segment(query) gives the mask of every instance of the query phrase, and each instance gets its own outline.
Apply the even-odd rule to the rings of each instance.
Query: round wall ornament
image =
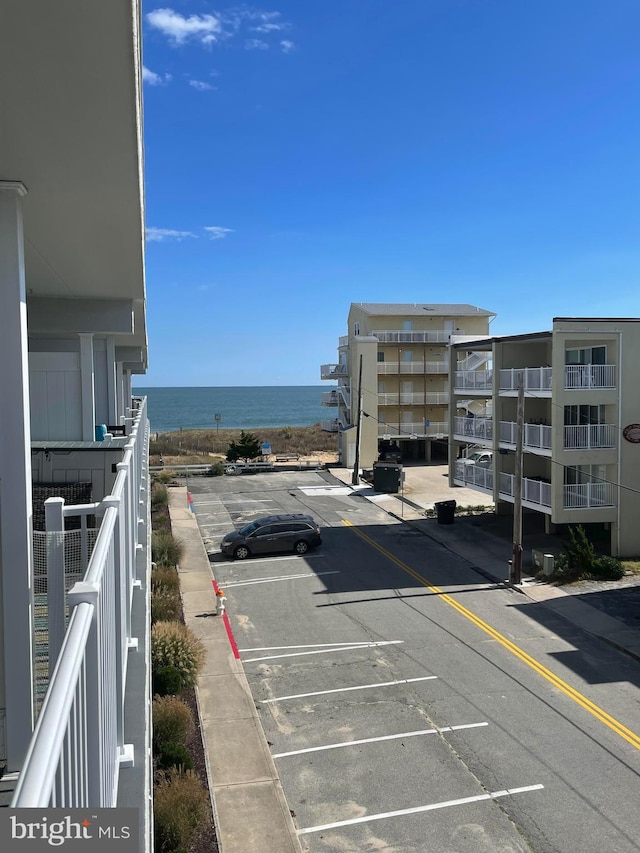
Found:
[[[623,437],[628,441],[634,443],[640,443],[640,423],[634,423],[626,426],[623,430]]]

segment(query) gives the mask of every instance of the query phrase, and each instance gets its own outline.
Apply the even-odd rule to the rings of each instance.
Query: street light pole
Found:
[[[510,576],[510,582],[515,585],[521,584],[522,580],[522,484],[523,440],[524,412],[524,391],[523,376],[521,372],[518,377],[518,387],[516,433],[515,467],[514,478],[514,513],[513,536],[513,552]]]
[[[362,416],[362,381],[363,355],[360,353],[359,360],[358,389],[357,422],[356,420],[356,439],[355,458],[354,469],[352,475],[352,485],[357,485],[359,481],[360,455],[361,424]]]

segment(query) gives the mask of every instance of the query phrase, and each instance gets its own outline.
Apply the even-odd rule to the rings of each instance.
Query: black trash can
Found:
[[[437,524],[453,524],[454,522],[456,505],[457,505],[455,500],[436,502],[435,507],[437,514]]]
[[[396,494],[400,491],[402,472],[402,465],[394,463],[385,463],[375,462],[373,468],[373,486],[376,491],[391,494]]]

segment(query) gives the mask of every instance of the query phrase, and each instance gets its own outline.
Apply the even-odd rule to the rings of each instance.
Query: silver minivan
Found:
[[[321,544],[320,528],[310,515],[300,514],[285,514],[263,517],[253,521],[241,528],[228,533],[221,542],[221,552],[227,556],[240,560],[255,555],[270,554],[291,551],[300,555]]]

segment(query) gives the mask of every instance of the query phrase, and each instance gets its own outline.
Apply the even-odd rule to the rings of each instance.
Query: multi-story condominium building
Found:
[[[491,338],[452,345],[452,377],[450,400],[450,483],[478,489],[492,498],[499,512],[514,503],[517,426],[517,399],[520,382],[524,390],[524,413],[522,433],[522,509],[544,514],[548,532],[557,524],[599,525],[609,532],[612,555],[640,554],[640,410],[638,406],[637,362],[640,355],[640,319],[554,318],[552,331]],[[473,397],[488,415],[468,419],[466,401]],[[488,356],[488,363],[472,370],[468,360],[475,354]],[[479,448],[488,452],[474,456]]]
[[[148,580],[150,568],[146,401],[132,398],[131,375],[146,371],[147,347],[145,292],[140,27],[140,0],[39,3],[5,0],[0,13],[0,364],[0,730],[1,805],[21,806],[139,806],[142,849],[151,847],[150,689]]]
[[[495,317],[495,313],[467,304],[387,304],[351,303],[348,319],[348,334],[339,338],[338,363],[321,366],[321,379],[337,381],[337,388],[323,394],[322,404],[337,408],[337,416],[322,423],[325,429],[338,432],[341,462],[348,467],[355,465],[358,416],[360,411],[360,468],[369,468],[378,458],[380,449],[390,445],[398,445],[404,458],[431,459],[433,451],[446,457],[449,423],[449,344],[451,340],[471,339],[488,334],[490,321]],[[474,356],[473,364],[484,364],[485,356]],[[359,386],[360,363],[362,363],[362,382]]]

